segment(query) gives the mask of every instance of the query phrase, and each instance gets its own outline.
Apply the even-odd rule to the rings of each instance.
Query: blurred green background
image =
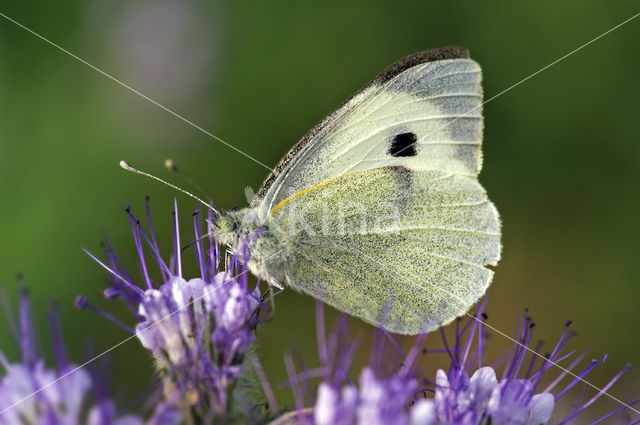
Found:
[[[418,50],[455,44],[465,46],[484,69],[485,98],[491,97],[640,11],[633,1],[444,2],[440,1],[206,2],[180,0],[132,1],[105,0],[37,2],[3,1],[1,11],[270,166],[318,120],[393,61]],[[508,333],[514,332],[517,315],[527,306],[538,324],[536,336],[555,341],[566,319],[573,319],[579,333],[574,348],[591,347],[593,357],[611,354],[604,372],[591,378],[599,386],[628,362],[640,366],[639,310],[640,290],[639,262],[640,114],[640,17],[485,105],[485,166],[480,178],[503,217],[505,251],[489,294],[490,323]],[[211,194],[220,207],[245,206],[244,187],[257,188],[266,174],[265,169],[7,21],[0,21],[0,283],[16,301],[15,274],[22,272],[31,291],[44,350],[50,349],[45,311],[52,299],[60,302],[67,345],[75,362],[83,361],[88,337],[98,352],[128,337],[124,331],[93,313],[74,310],[73,299],[79,292],[121,318],[130,319],[119,303],[100,300],[106,274],[81,251],[81,246],[100,254],[99,241],[106,230],[131,271],[137,270],[124,207],[131,201],[134,211],[143,212],[145,194],[151,196],[156,227],[166,253],[170,247],[170,213],[173,196],[179,199],[186,226],[195,203],[149,180],[126,173],[117,166],[121,158],[165,178],[164,158],[171,158]],[[295,343],[312,365],[316,362],[314,303],[310,298],[288,291],[279,296],[276,317],[260,330],[260,354],[268,376],[277,388],[286,375],[281,355]],[[134,340],[111,352],[115,387],[124,401],[131,401],[147,387],[151,370],[147,355]],[[638,396],[638,370],[633,370],[610,393],[628,401]],[[14,359],[16,354],[7,327],[0,325],[0,348]],[[492,352],[505,351],[511,343],[496,335],[492,341]],[[601,410],[617,407],[610,399],[601,401]],[[290,403],[290,394],[281,391],[283,403]],[[369,336],[368,327],[351,322]]]

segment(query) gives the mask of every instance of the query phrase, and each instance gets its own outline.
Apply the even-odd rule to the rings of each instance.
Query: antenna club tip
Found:
[[[219,212],[211,205],[198,197],[187,191],[179,187],[160,178],[153,175],[137,169],[132,166],[127,162],[123,160],[124,161],[120,161],[120,166],[124,169],[131,172],[144,176],[159,182],[176,190],[183,193],[192,198],[196,200],[209,209],[213,211],[214,214],[219,215]]]
[[[171,171],[176,171],[177,167],[175,166],[175,162],[171,159],[166,159],[164,162],[164,166]]]

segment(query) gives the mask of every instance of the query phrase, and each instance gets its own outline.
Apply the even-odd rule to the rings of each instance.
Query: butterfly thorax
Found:
[[[247,265],[251,272],[272,284],[281,284],[284,280],[284,256],[282,252],[283,245],[269,227],[269,223],[259,219],[256,208],[246,208],[238,210],[223,212],[213,221],[213,236],[219,242],[228,246],[230,250],[236,253],[240,259],[248,258]]]

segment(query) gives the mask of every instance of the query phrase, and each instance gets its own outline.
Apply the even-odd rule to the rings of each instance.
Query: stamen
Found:
[[[150,198],[146,195],[145,199],[147,218],[147,224],[148,224],[151,237],[151,241],[143,231],[143,233],[147,242],[155,255],[155,261],[160,267],[161,272],[163,277],[163,281],[167,281],[169,279],[170,275],[161,257],[157,241],[156,235],[151,217],[150,206]]]
[[[218,272],[220,259],[219,244],[215,238],[209,238],[209,248],[208,252],[209,256],[209,277],[212,278]],[[209,208],[207,218],[207,228],[208,234],[213,234],[213,210]]]
[[[620,371],[602,388],[600,390],[594,397],[584,404],[583,410],[587,408],[600,398],[603,395],[626,373],[630,370],[631,366],[632,365],[628,364]]]
[[[305,367],[303,357],[298,347],[294,346],[293,348],[294,362],[298,365],[298,369],[302,372],[297,376],[298,381],[301,385],[301,389],[307,400],[313,400],[314,395],[312,390],[309,384],[309,381],[312,376],[310,374],[310,370]]]
[[[455,341],[454,354],[456,358],[456,364],[461,365],[460,360],[459,354],[460,348],[460,341],[461,337],[460,330],[460,326],[461,318],[457,318],[456,320],[455,331]],[[462,369],[462,366],[460,366],[459,369]]]
[[[274,393],[270,384],[267,378],[264,370],[257,356],[253,355],[249,358],[251,358],[252,363],[257,376],[261,383],[265,396],[274,415],[278,416],[280,411],[278,403]]]
[[[182,266],[180,244],[180,234],[179,230],[178,213],[177,200],[178,199],[174,198],[174,210],[173,214],[174,218],[174,238],[175,245],[174,245],[176,261],[177,271],[177,276],[182,278]]]
[[[488,297],[486,296],[482,306],[479,301],[477,304],[477,312],[480,319],[477,323],[478,323],[479,332],[478,333],[478,368],[482,368],[483,343],[484,325],[484,321],[488,318],[484,311],[484,305]]]
[[[348,322],[346,316],[341,315],[335,323],[329,335],[328,344],[328,359],[334,359],[335,363],[329,363],[327,366],[330,370],[331,385],[338,386],[343,378],[338,374],[340,365],[348,370],[353,362],[354,355],[361,344],[361,337],[350,340],[347,324]],[[379,338],[386,342],[380,334]]]
[[[569,320],[565,323],[565,327],[561,336],[549,359],[551,360],[555,357],[556,353],[560,350],[561,346],[569,328],[573,321]]]
[[[23,362],[30,367],[34,365],[37,359],[34,345],[35,339],[33,333],[31,311],[28,292],[23,283],[22,275],[18,275],[19,292],[20,296],[19,327],[20,325],[20,344],[22,352]]]
[[[86,297],[80,295],[75,299],[75,304],[76,308],[81,309],[88,308],[93,311],[113,322],[119,326],[123,329],[132,334],[137,333],[133,329],[125,325],[110,314],[90,304]]]
[[[300,410],[304,408],[304,396],[300,387],[297,380],[293,380],[296,375],[296,372],[291,355],[287,352],[284,356],[285,367],[289,377],[288,381],[290,386],[291,386],[295,401],[296,409]]]
[[[602,359],[598,360],[593,360],[582,372],[578,374],[578,377],[574,378],[560,393],[555,396],[556,401],[563,395],[579,382],[581,382],[581,378],[583,378],[589,373],[596,367],[600,364],[606,361],[608,357],[606,354]]]
[[[549,392],[570,372],[582,361],[587,354],[589,350],[585,350],[579,355],[577,357],[573,362],[560,373],[557,378],[546,387],[542,392]]]
[[[369,365],[373,367],[375,370],[379,370],[382,366],[381,362],[386,348],[387,337],[382,326],[376,326],[374,333],[374,345],[377,346],[376,350],[370,353]],[[393,294],[390,294],[387,299],[384,306],[378,314],[377,323],[381,324],[386,323],[391,311],[394,300]]]
[[[200,234],[200,230],[201,220],[198,220],[199,211],[197,209],[193,214],[195,239],[196,253],[198,260],[198,264],[200,269],[201,277],[203,280],[206,278],[205,273],[205,267],[203,255],[203,250],[201,244]]]
[[[159,267],[163,277],[164,281],[168,280],[172,275],[170,268],[165,262],[160,254],[158,247],[153,245],[153,243],[142,227],[140,227],[140,231],[145,240],[147,244],[152,250],[148,252]]]
[[[510,379],[510,377],[520,352],[521,348],[521,344],[524,343],[523,339],[523,335],[521,335],[518,340],[519,341],[513,343],[509,354],[508,359],[503,369],[501,379]],[[522,318],[522,325],[519,317],[516,327],[516,335],[514,339],[517,338],[517,329],[522,328],[521,333],[524,334],[524,330],[526,327],[527,317],[526,312],[527,310],[525,308],[525,313]]]
[[[131,212],[130,206],[127,206],[126,211],[130,219],[130,223],[134,240],[140,263],[144,280],[148,289],[153,289],[153,286],[149,277],[146,264],[141,238],[140,229],[140,222],[134,216]]]
[[[391,343],[392,344],[403,361],[407,361],[402,350],[400,346],[389,333],[389,332],[384,329],[385,328],[380,328],[386,337]]]
[[[373,332],[373,337],[369,356],[368,365],[374,370],[379,370],[381,367],[382,359],[384,352],[385,347],[386,339],[382,332],[377,327],[374,333]],[[330,333],[330,338],[333,336],[334,332]]]
[[[406,367],[403,376],[408,377],[414,366],[419,353],[429,333],[424,333],[418,335],[415,339],[409,352],[406,357],[405,364]]]
[[[320,364],[326,367],[325,372],[324,380],[329,382],[328,367],[328,355],[326,338],[325,327],[324,308],[322,302],[318,300],[315,301],[316,323],[316,336],[319,356]]]
[[[144,294],[144,292],[137,286],[127,280],[115,271],[106,265],[86,249],[82,248],[84,252],[88,255],[95,261],[109,272],[123,282],[128,288],[132,290],[140,296],[141,299]]]
[[[532,355],[530,363],[526,373],[525,374],[524,379],[529,379],[533,370],[535,363],[538,358],[538,355]],[[539,340],[536,345],[534,352],[538,354],[544,343],[543,340]]]
[[[518,366],[513,375],[511,379],[516,379],[518,376],[527,353],[529,347],[533,332],[533,328],[535,327],[535,323],[529,322],[528,329],[526,338],[526,342],[523,347]]]
[[[113,287],[107,288],[103,291],[103,295],[105,298],[110,300],[115,299],[119,297],[121,292],[121,288],[123,288],[123,286],[118,286],[120,287]]]
[[[446,350],[452,362],[451,366],[450,367],[450,371],[454,368],[458,368],[455,357],[452,352],[448,345],[445,333],[442,326],[440,326],[439,330]]]
[[[462,361],[459,368],[459,375],[464,372],[462,371],[464,370],[470,351],[472,342],[475,336],[476,329],[478,329],[478,326],[473,325],[471,329],[469,336],[467,338],[466,344],[464,352]],[[474,322],[476,322],[475,319]]]
[[[595,425],[599,423],[613,415],[634,405],[640,401],[640,398],[615,410],[607,414],[591,424],[591,425]],[[583,411],[579,409],[557,425],[564,425],[570,421]],[[640,420],[629,424],[632,425],[638,423]]]
[[[564,348],[563,343],[567,334],[567,332],[572,322],[570,319],[565,324],[563,332],[559,340],[554,349],[547,359],[543,363],[539,372],[538,381],[542,376],[544,372],[553,365],[549,362],[557,363],[555,356]],[[534,382],[534,386],[537,386],[538,382]]]
[[[346,368],[342,365],[344,364],[340,363],[338,368],[342,374],[343,379],[347,382],[349,386],[353,388],[354,386],[351,380],[349,379],[348,374]]]
[[[346,371],[350,369],[355,359],[355,355],[360,347],[362,342],[362,338],[358,335],[351,343],[347,345],[347,348],[344,352],[341,357],[343,360],[339,365],[339,366],[345,375]],[[351,382],[348,377],[346,381]]]
[[[61,328],[59,318],[59,311],[56,305],[50,307],[48,314],[54,349],[54,354],[59,370],[65,370],[69,365],[66,353],[64,349]]]
[[[558,364],[558,363],[571,356],[575,353],[575,350],[570,351],[570,352],[556,360],[554,363]],[[530,382],[531,381],[542,376],[546,370],[545,368],[544,370],[540,370],[533,375],[532,377],[528,378]],[[545,358],[548,359],[549,357],[549,353],[545,353]],[[539,380],[534,383],[534,389],[535,387],[539,381]]]

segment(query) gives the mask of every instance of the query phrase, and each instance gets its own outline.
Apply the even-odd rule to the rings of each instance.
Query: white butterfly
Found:
[[[214,237],[239,252],[246,240],[256,234],[249,245],[250,260],[248,266],[253,273],[276,286],[283,284],[322,300],[338,309],[394,332],[412,334],[427,331],[449,322],[466,311],[485,293],[494,273],[485,266],[497,264],[501,250],[499,216],[477,179],[482,163],[481,145],[483,122],[481,112],[482,96],[480,67],[463,48],[452,47],[417,53],[396,62],[315,126],[289,151],[263,183],[247,209],[216,214],[214,221]]]

